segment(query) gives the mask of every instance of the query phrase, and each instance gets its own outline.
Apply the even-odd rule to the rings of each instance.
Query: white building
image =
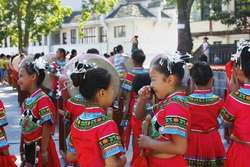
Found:
[[[135,35],[139,35],[139,48],[143,49],[147,55],[154,55],[158,53],[162,53],[168,50],[175,50],[177,43],[177,36],[176,21],[163,11],[164,0],[123,0],[110,12],[105,16],[93,17],[88,22],[83,30],[85,34],[84,38],[81,38],[79,34],[78,18],[80,17],[80,11],[74,11],[70,17],[65,18],[64,22],[57,32],[52,32],[46,37],[42,37],[42,40],[29,45],[29,53],[33,53],[42,52],[47,53],[54,52],[61,47],[69,51],[72,49],[76,49],[80,53],[92,48],[97,48],[102,54],[111,52],[114,46],[121,44],[124,46],[126,53],[130,54],[131,50],[131,38]],[[0,48],[0,53],[14,54],[18,51],[16,47],[9,47],[9,39],[7,39],[6,47]],[[80,2],[82,0],[77,0],[73,7],[74,10],[79,10]],[[71,5],[73,1],[67,0],[63,0],[64,5]]]
[[[209,16],[212,11],[211,9],[210,11],[211,6],[207,3],[203,1],[195,1],[193,7],[191,14],[191,19],[190,23],[192,36],[193,38],[194,46],[194,50],[198,48],[202,43],[203,38],[206,36],[209,38],[209,43],[212,44],[233,44],[240,40],[241,39],[250,39],[250,27],[246,27],[246,29],[242,30],[235,30],[236,26],[228,26],[223,24],[219,21],[213,21],[209,20]],[[222,3],[221,6],[221,10],[224,11],[229,11],[233,13],[240,9],[249,9],[250,11],[250,2],[244,2],[240,0],[230,0],[228,5],[226,5]]]

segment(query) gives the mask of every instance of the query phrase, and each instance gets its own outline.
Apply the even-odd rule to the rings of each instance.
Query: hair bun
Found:
[[[82,75],[81,73],[72,73],[70,77],[72,81],[74,86],[76,87],[80,86]]]

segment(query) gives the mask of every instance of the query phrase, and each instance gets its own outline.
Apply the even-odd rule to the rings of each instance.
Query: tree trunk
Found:
[[[191,8],[193,4],[194,0],[177,0],[178,16],[178,46],[177,50],[181,52],[182,53],[187,53],[185,52],[191,53],[193,46],[192,38],[190,28],[190,18]]]
[[[32,7],[32,4],[33,0],[29,0],[26,8],[26,15],[24,23],[25,27],[24,25],[25,29],[24,30],[23,45],[23,49],[25,54],[28,54],[29,41],[30,35],[30,26],[34,20],[33,19],[33,15],[31,11]]]
[[[22,1],[18,0],[17,5],[17,19],[16,17],[17,21],[18,37],[18,49],[19,53],[23,53],[23,37],[22,22],[22,15],[20,9],[21,11],[20,7],[21,9],[20,5],[21,7],[21,2]]]

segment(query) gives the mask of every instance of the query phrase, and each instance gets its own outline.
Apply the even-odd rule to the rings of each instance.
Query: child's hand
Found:
[[[142,148],[149,148],[153,141],[154,140],[150,137],[145,135],[140,135],[139,142],[139,146]]]
[[[145,86],[143,87],[139,90],[138,94],[141,99],[146,100],[150,98],[151,96],[151,87],[149,86]]]

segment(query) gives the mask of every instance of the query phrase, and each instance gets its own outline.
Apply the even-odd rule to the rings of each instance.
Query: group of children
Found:
[[[181,84],[185,75],[184,62],[179,58],[174,59],[170,56],[161,56],[153,60],[148,71],[142,67],[146,57],[142,50],[137,50],[132,53],[133,68],[128,72],[123,71],[120,75],[122,82],[118,99],[115,90],[115,84],[112,79],[113,75],[106,69],[92,64],[77,62],[70,76],[74,86],[79,90],[79,94],[68,99],[65,103],[65,109],[64,118],[70,119],[71,128],[66,142],[67,146],[66,162],[73,162],[76,166],[89,167],[123,167],[128,162],[125,153],[129,144],[130,135],[133,135],[133,157],[130,165],[133,166],[135,161],[141,156],[145,156],[147,167],[185,167],[189,166],[198,167],[221,166],[230,167],[240,166],[249,167],[250,163],[248,159],[250,155],[250,131],[249,127],[250,115],[250,46],[246,45],[241,51],[237,59],[233,72],[240,84],[238,89],[230,93],[224,101],[213,93],[213,73],[209,64],[202,62],[195,63],[190,70],[190,79],[194,89],[189,92],[186,86]],[[29,97],[22,103],[20,125],[22,129],[21,136],[20,153],[23,166],[54,167],[61,166],[52,137],[55,129],[57,109],[50,97],[41,89],[47,74],[45,66],[39,65],[37,60],[23,62],[20,67],[18,83],[22,91],[28,91]],[[7,124],[3,104],[0,102],[0,159],[5,156],[13,163],[13,157],[9,156],[6,135],[3,127]],[[218,131],[219,127],[218,118],[224,121],[223,125],[232,129],[230,146],[226,154],[222,140]],[[120,112],[123,116],[119,123],[107,115],[107,111],[114,105],[115,98],[125,103]],[[146,118],[148,122],[148,130],[142,134],[142,123]],[[115,66],[119,66],[120,61],[114,60]]]

